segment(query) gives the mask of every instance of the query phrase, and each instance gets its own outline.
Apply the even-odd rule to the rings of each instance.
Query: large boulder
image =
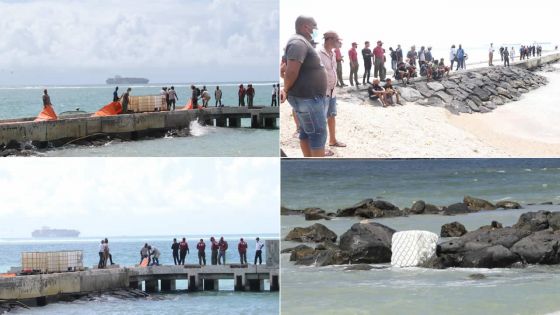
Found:
[[[410,209],[410,213],[417,214],[423,214],[426,204],[423,200],[418,200],[420,201],[415,201]]]
[[[435,82],[428,82],[427,85],[429,88],[437,92],[440,91],[445,90],[445,86],[438,82],[433,81]]]
[[[502,245],[496,245],[473,251],[470,251],[465,254],[462,260],[457,267],[470,268],[503,268],[508,267],[517,262],[521,261],[520,257]]]
[[[490,202],[483,199],[477,198],[470,196],[465,196],[463,200],[463,203],[467,205],[470,209],[477,211],[484,210],[495,210],[496,206]]]
[[[424,214],[439,214],[442,210],[441,208],[432,204],[426,204],[424,210]]]
[[[308,208],[303,211],[306,220],[310,221],[315,220],[319,220],[323,219],[328,220],[332,219],[326,214],[326,211],[319,208]]]
[[[391,261],[391,240],[395,230],[378,223],[357,223],[351,226],[351,229],[341,235],[339,245],[340,249],[349,253],[352,263],[386,263]]]
[[[298,261],[306,257],[307,256],[313,255],[315,253],[315,249],[312,248],[306,245],[300,245],[296,247],[291,249],[290,256],[290,261]]]
[[[418,100],[423,98],[423,96],[416,90],[412,88],[406,87],[397,87],[397,92],[398,90],[399,94],[405,101],[410,102],[414,102]]]
[[[521,215],[517,223],[512,227],[523,230],[534,232],[549,229],[549,215],[552,214],[548,211],[542,210],[537,212],[528,212]]]
[[[294,228],[293,230],[289,232],[285,239],[286,241],[309,242],[322,242],[326,240],[329,240],[336,243],[337,235],[335,233],[322,224],[317,223],[305,228],[299,227]]]
[[[299,215],[303,214],[303,212],[302,210],[298,210],[292,209],[282,206],[281,207],[281,215]]]
[[[466,204],[462,203],[455,203],[443,209],[443,214],[446,215],[452,215],[463,214],[472,212]]]
[[[407,214],[394,205],[386,201],[380,200],[366,199],[350,207],[337,210],[337,216],[341,217],[354,216],[358,216],[366,218],[393,217],[402,216]]]
[[[318,267],[323,266],[348,264],[352,262],[349,255],[347,252],[339,250],[321,250],[323,251],[318,251],[314,258],[314,265]]]
[[[440,235],[442,237],[458,237],[462,236],[467,233],[467,231],[464,225],[456,221],[455,222],[449,223],[442,225]]]
[[[495,204],[496,208],[509,209],[521,209],[522,207],[518,202],[505,200],[506,201],[500,201]]]
[[[524,238],[512,246],[511,250],[520,256],[524,262],[531,264],[556,264],[560,263],[560,234],[554,232],[549,230],[535,232],[531,235]]]

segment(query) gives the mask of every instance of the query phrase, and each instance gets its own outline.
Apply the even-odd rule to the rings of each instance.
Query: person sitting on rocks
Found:
[[[370,100],[380,100],[382,104],[383,107],[386,107],[384,96],[385,92],[384,88],[379,85],[380,81],[378,79],[374,79],[373,83],[368,89],[368,95]]]
[[[438,71],[441,75],[442,78],[445,73],[449,77],[450,67],[444,65],[444,58],[441,58],[439,62]]]
[[[407,68],[407,63],[406,63],[402,61],[398,62],[396,71],[395,72],[395,77],[397,80],[401,80],[403,84],[408,84],[408,82],[409,84],[410,74]],[[407,79],[406,83],[404,81],[405,77]]]
[[[398,104],[400,104],[399,96],[397,91],[393,88],[392,82],[390,78],[387,78],[384,86],[385,94],[385,103],[388,105],[394,105],[393,96],[395,96],[397,105]]]

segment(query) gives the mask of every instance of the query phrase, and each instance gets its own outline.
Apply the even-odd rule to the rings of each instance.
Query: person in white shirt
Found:
[[[493,43],[491,43],[489,49],[489,66],[493,66],[493,54],[494,52]]]
[[[155,106],[154,111],[161,111],[162,106],[163,107],[166,108],[167,106],[167,100],[168,96],[167,89],[166,87],[162,87],[162,89],[160,92],[160,103],[156,102]]]
[[[101,240],[101,241],[98,252],[99,254],[99,258],[98,269],[101,269],[105,267],[105,245],[104,240]]]
[[[273,84],[272,95],[271,103],[271,107],[276,106],[277,106],[277,99],[278,89],[276,84]]]
[[[510,56],[511,62],[514,62],[515,60],[515,51],[514,47],[511,47]]]
[[[151,251],[150,254],[151,255],[153,256],[152,261],[152,266],[154,265],[159,266],[159,258],[161,253],[160,252],[155,246],[150,246],[147,248]]]
[[[450,69],[453,69],[453,63],[457,61],[456,50],[454,43],[452,46],[451,46],[449,59],[451,64]]]
[[[264,247],[264,243],[260,241],[260,239],[258,236],[256,239],[256,245],[255,249],[256,249],[254,261],[255,266],[257,263],[257,259],[259,260],[259,264],[262,264],[262,248]]]
[[[325,110],[329,134],[329,146],[334,147],[346,147],[346,144],[338,141],[336,137],[336,122],[335,118],[337,114],[336,105],[336,88],[337,79],[336,68],[337,70],[336,59],[332,49],[334,49],[341,46],[341,42],[337,33],[333,31],[324,33],[324,45],[319,51],[319,55],[327,73],[327,90],[325,93],[327,102]]]

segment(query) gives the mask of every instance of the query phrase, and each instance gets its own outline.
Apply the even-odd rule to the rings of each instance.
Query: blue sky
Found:
[[[241,234],[278,233],[280,224],[279,212],[280,184],[278,158],[118,158],[58,158],[54,159],[4,159],[0,165],[0,199],[2,203],[0,210],[0,237],[29,237],[32,230],[42,227],[79,229],[84,236],[108,235],[119,236],[194,234]]]
[[[278,76],[278,0],[161,0],[157,1],[137,0],[84,0],[0,1],[2,39],[0,43],[0,85],[103,84],[106,78],[116,75],[148,77],[153,83],[166,82],[264,81],[275,80]]]

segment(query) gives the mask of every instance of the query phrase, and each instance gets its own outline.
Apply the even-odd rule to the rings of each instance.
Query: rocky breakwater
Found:
[[[496,268],[522,266],[528,264],[560,264],[560,212],[552,212],[543,210],[536,212],[530,212],[522,214],[517,223],[510,227],[503,227],[499,224],[493,224],[489,226],[485,226],[456,238],[450,239],[438,244],[436,253],[437,257],[432,267],[439,268],[457,267],[472,268]]]
[[[297,210],[281,207],[281,215],[303,215],[306,220],[329,220],[335,217],[355,217],[368,219],[379,218],[397,217],[413,215],[433,214],[436,215],[452,215],[494,210],[499,209],[520,209],[523,207],[518,202],[512,201],[500,201],[495,204],[489,201],[483,199],[470,196],[465,196],[462,202],[453,204],[446,206],[437,206],[422,200],[416,201],[409,207],[402,209],[387,201],[376,199],[365,199],[351,206],[339,209],[335,212],[328,212],[320,208],[312,207],[301,210]]]
[[[519,100],[521,95],[549,83],[547,78],[527,70],[514,67],[493,67],[491,68],[483,68],[461,72],[455,72],[451,75],[438,81],[427,82],[423,80],[415,80],[407,86],[398,86],[397,88],[403,99],[409,102],[416,102],[421,105],[444,107],[454,114],[479,112],[484,113],[489,112],[506,103]]]

